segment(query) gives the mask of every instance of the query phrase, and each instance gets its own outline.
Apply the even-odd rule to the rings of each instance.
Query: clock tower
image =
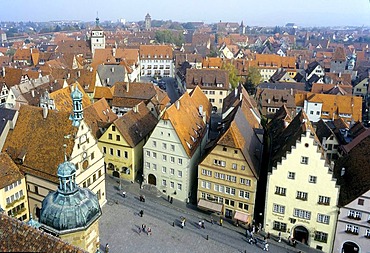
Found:
[[[99,18],[97,17],[95,22],[96,24],[96,26],[92,29],[91,34],[91,49],[93,57],[96,49],[105,49],[105,36],[103,31],[99,25]]]

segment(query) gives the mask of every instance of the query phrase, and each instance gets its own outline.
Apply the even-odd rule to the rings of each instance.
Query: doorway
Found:
[[[293,233],[293,238],[298,241],[304,244],[308,244],[308,240],[309,234],[308,230],[303,226],[296,226]]]
[[[156,186],[156,179],[155,175],[151,174],[149,174],[148,177],[148,183],[152,185]]]
[[[359,246],[356,243],[347,241],[347,242],[344,243],[342,248],[341,252],[346,253],[361,253],[360,250]]]

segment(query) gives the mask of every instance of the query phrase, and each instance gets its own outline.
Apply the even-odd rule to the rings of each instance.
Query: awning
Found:
[[[218,203],[208,201],[204,199],[200,199],[198,202],[198,207],[203,208],[216,212],[221,212],[222,210],[223,205]]]
[[[248,216],[250,216],[246,213],[245,213],[239,211],[235,211],[234,219],[247,223],[248,221]]]

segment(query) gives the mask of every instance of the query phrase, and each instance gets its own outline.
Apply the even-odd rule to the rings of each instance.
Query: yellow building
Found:
[[[220,213],[227,218],[246,223],[250,223],[253,220],[257,186],[257,182],[259,175],[260,152],[262,151],[262,143],[253,128],[260,127],[259,122],[252,112],[250,106],[244,98],[243,101],[239,101],[235,107],[223,121],[223,129],[219,139],[215,143],[208,154],[198,166],[198,207]],[[234,92],[229,95],[233,98],[239,99],[242,95],[241,93],[234,96]],[[225,100],[229,101],[229,97]],[[238,93],[237,88],[235,93]]]
[[[143,147],[150,134],[156,125],[158,121],[146,106],[145,103],[142,102],[121,117],[114,121],[104,134],[99,139],[98,145],[104,154],[105,167],[113,171],[113,174],[120,175],[121,178],[132,181],[137,180],[137,176],[141,176],[143,174],[137,172],[142,171],[143,157]]]
[[[0,206],[8,215],[23,221],[29,220],[28,216],[29,212],[27,197],[26,183],[24,177],[16,165],[9,156],[8,154],[4,153],[0,153]]]
[[[271,134],[272,140],[271,166],[267,178],[267,182],[264,223],[265,231],[277,236],[280,232],[283,238],[291,237],[300,242],[325,252],[332,252],[332,246],[334,241],[335,229],[338,212],[337,203],[338,205],[339,188],[336,184],[336,180],[333,178],[332,171],[325,161],[321,145],[306,114],[302,111],[287,125],[278,123],[276,117],[268,124],[274,128],[272,132],[268,130]],[[280,115],[279,111],[276,115]]]

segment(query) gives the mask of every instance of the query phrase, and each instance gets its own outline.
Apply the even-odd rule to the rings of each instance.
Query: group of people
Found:
[[[146,225],[144,224],[142,224],[141,229],[139,226],[139,234],[140,236],[141,232],[147,233],[147,235],[152,235],[152,231],[150,227],[146,227]]]

